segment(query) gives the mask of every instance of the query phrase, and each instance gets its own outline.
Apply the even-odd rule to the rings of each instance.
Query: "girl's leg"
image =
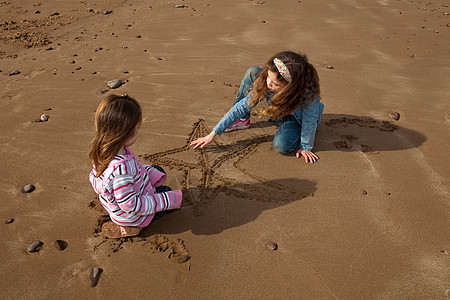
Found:
[[[233,107],[240,100],[246,96],[248,91],[252,86],[255,80],[261,71],[262,70],[259,66],[254,66],[247,69],[241,82],[238,94],[233,104]]]
[[[296,150],[300,143],[301,127],[294,117],[289,114],[282,122],[279,128],[274,137],[273,144],[274,149],[278,152],[282,154],[287,154]]]
[[[157,165],[153,165],[150,167],[152,167],[165,174],[167,174],[163,168],[161,166]]]

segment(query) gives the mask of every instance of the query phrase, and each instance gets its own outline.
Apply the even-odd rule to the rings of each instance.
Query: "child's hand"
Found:
[[[299,157],[302,156],[306,159],[305,160],[306,163],[311,162],[309,163],[314,163],[318,160],[318,156],[313,153],[313,152],[301,149],[297,151],[296,156],[297,158],[301,158]]]
[[[212,142],[212,141],[217,134],[213,131],[211,131],[211,133],[205,137],[199,138],[195,140],[190,143],[190,147],[194,145],[194,149],[196,149],[198,147],[203,148]]]

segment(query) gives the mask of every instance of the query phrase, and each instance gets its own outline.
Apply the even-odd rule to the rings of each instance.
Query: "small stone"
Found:
[[[28,185],[23,186],[21,190],[22,193],[30,193],[34,191],[35,190],[35,186],[31,184],[26,184]]]
[[[129,48],[127,46],[123,46],[124,50],[125,49]]]
[[[106,89],[102,89],[101,92],[101,94],[104,94],[108,92],[110,90]]]
[[[398,121],[400,117],[400,114],[397,112],[390,112],[389,115],[390,118],[394,120]]]
[[[389,196],[390,195],[392,194],[389,192],[385,192],[385,194]]]
[[[42,114],[40,118],[41,121],[43,122],[47,122],[49,118],[50,117],[46,114]]]
[[[112,80],[107,82],[107,84],[111,89],[115,89],[121,86],[122,85],[122,81],[119,79],[115,79],[117,80]]]
[[[62,251],[66,249],[68,245],[68,243],[62,240],[54,240],[56,241],[52,241],[51,244],[53,246],[59,251]]]
[[[92,268],[90,273],[91,287],[95,287],[97,285],[100,275],[102,271],[103,270],[97,267],[93,267],[95,268]]]
[[[14,218],[10,218],[10,219],[5,220],[5,224],[10,224],[14,222]]]
[[[178,8],[183,8],[186,6],[182,4],[178,4],[180,5],[176,5],[173,7]]]
[[[362,190],[362,194],[365,195],[367,195],[367,191],[366,190]]]
[[[38,10],[34,11],[34,14],[39,14],[40,12],[41,11]]]
[[[54,48],[52,47],[50,47],[45,50],[49,51],[54,50]]]
[[[414,58],[416,56],[414,54],[410,56],[410,58]]]
[[[28,252],[33,253],[31,252],[36,252],[40,251],[43,244],[44,243],[38,240],[37,240],[33,242],[32,242],[27,249]]]
[[[112,10],[106,10],[102,13],[105,15],[108,15],[112,13]]]
[[[10,76],[17,75],[21,73],[19,70],[15,69],[8,74]]]
[[[266,245],[267,250],[269,250],[274,251],[278,249],[278,244],[275,242],[271,242],[273,241],[269,242]]]
[[[91,8],[87,8],[87,12],[93,12],[95,11]]]
[[[441,253],[445,255],[448,255],[448,251],[444,250],[440,250],[440,254]]]
[[[329,69],[333,69],[335,68],[331,65],[327,65],[326,68]]]
[[[56,16],[61,14],[58,12],[54,12],[49,16]]]
[[[129,71],[125,71],[122,73],[127,74],[129,73]]]
[[[137,35],[136,38],[142,38],[142,35]]]
[[[259,1],[258,4],[264,4],[266,2],[262,1]]]
[[[83,68],[80,66],[75,69],[76,70],[81,70]]]
[[[98,73],[94,71],[94,72],[91,73],[94,74],[94,75]]]

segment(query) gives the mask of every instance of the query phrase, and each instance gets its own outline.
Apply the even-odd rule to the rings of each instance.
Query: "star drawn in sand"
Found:
[[[203,214],[205,206],[213,201],[221,191],[238,197],[252,199],[260,201],[293,201],[299,198],[298,192],[278,183],[250,173],[239,165],[256,151],[261,143],[270,141],[272,137],[268,135],[258,136],[226,145],[214,140],[214,145],[210,145],[204,149],[199,148],[194,151],[189,144],[194,140],[208,134],[212,131],[205,125],[204,120],[200,119],[193,126],[193,130],[189,135],[184,146],[165,151],[152,154],[145,154],[140,156],[145,162],[151,165],[158,165],[175,169],[182,172],[182,178],[183,193],[186,197],[188,202],[193,206],[195,215]],[[180,159],[172,156],[191,154],[186,151],[195,153],[197,160],[192,162],[187,159]]]

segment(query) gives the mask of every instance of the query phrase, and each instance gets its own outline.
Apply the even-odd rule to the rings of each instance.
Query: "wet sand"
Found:
[[[18,299],[96,298],[217,299],[450,299],[449,239],[449,192],[450,108],[448,82],[450,75],[450,9],[447,1],[253,1],[105,1],[10,1],[0,1],[0,71],[3,87],[0,92],[2,177],[0,187],[2,228],[0,232],[1,298]],[[146,163],[158,163],[168,171],[168,186],[185,190],[182,209],[166,214],[135,238],[109,240],[99,230],[107,218],[87,180],[91,166],[87,155],[93,134],[93,113],[101,99],[110,93],[129,94],[141,102],[144,120],[133,150]],[[287,49],[305,53],[319,73],[324,113],[316,138],[315,151],[320,158],[317,164],[307,164],[293,156],[276,154],[271,143],[276,127],[254,115],[249,130],[224,134],[203,152],[187,148],[189,141],[210,131],[227,111],[236,96],[242,75],[249,66],[262,64],[274,53]],[[91,287],[92,268],[101,269],[95,287]],[[111,90],[106,83],[119,78],[124,84]],[[29,183],[36,188],[28,194],[20,190]],[[276,250],[270,250],[269,241],[277,244]],[[398,113],[400,119],[394,120],[391,113]]]

